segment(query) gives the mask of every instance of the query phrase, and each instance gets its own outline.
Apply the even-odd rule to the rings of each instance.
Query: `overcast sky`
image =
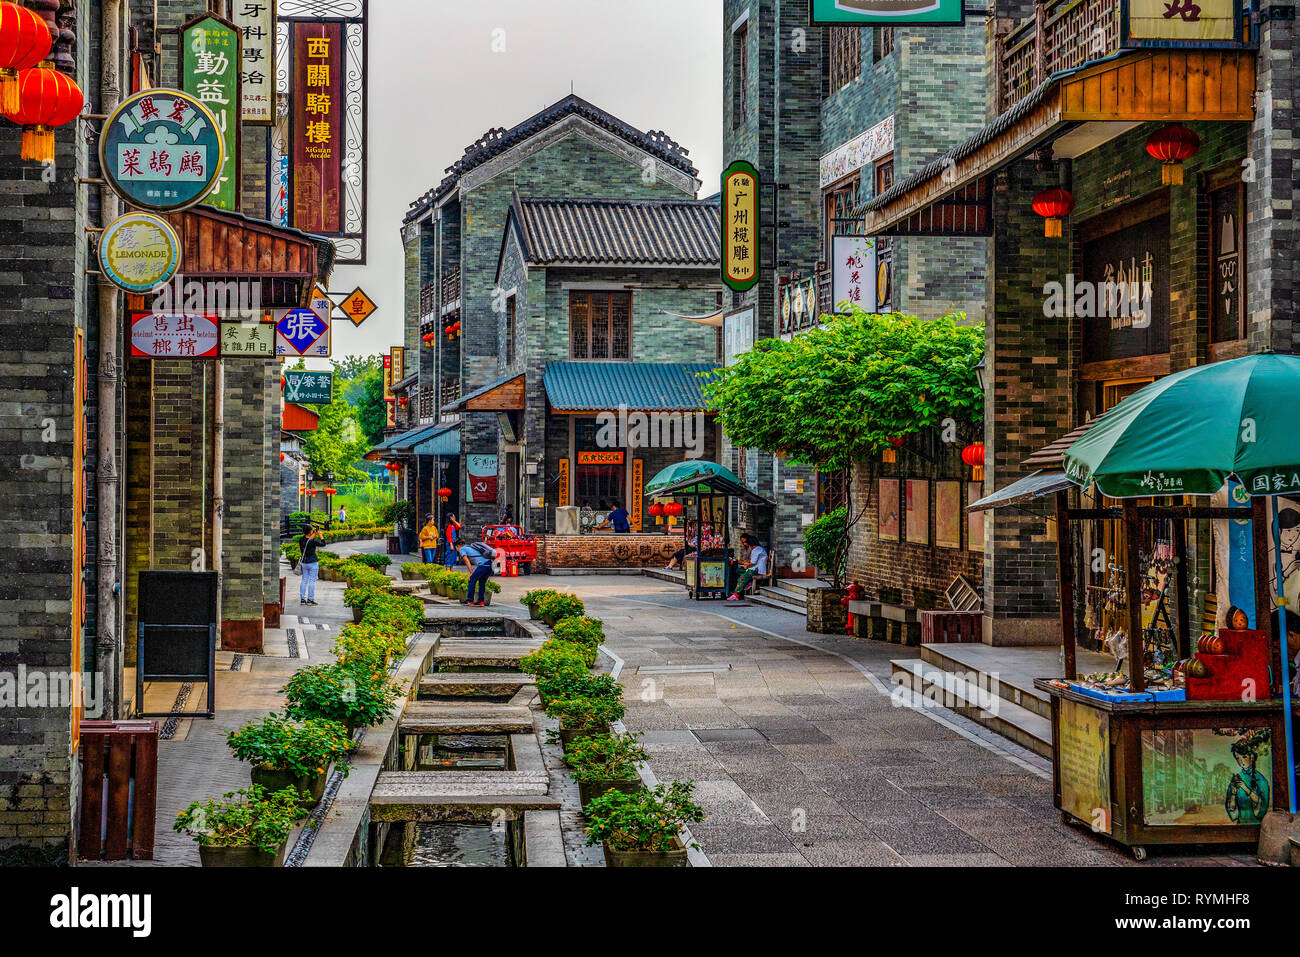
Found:
[[[408,205],[441,179],[462,151],[490,128],[513,126],[572,91],[638,129],[662,129],[688,150],[704,184],[701,197],[716,192],[721,169],[722,0],[371,0],[369,33],[368,266],[338,267],[330,282],[330,292],[346,293],[361,285],[380,307],[361,327],[334,322],[333,357],[378,353],[400,343],[403,318],[403,262],[399,230]],[[492,51],[497,38],[504,42],[505,52]]]

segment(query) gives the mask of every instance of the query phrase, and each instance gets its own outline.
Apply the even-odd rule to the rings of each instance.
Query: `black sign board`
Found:
[[[1170,298],[1169,239],[1170,219],[1167,211],[1154,217],[1083,243],[1080,283],[1070,295],[1082,329],[1082,356],[1084,363],[1161,354],[1169,352],[1169,306]]]
[[[207,710],[203,712],[140,712],[139,717],[215,716],[215,653],[219,580],[217,572],[162,571],[140,571],[138,598],[137,659],[137,707],[143,708],[145,681],[203,681],[207,683]]]

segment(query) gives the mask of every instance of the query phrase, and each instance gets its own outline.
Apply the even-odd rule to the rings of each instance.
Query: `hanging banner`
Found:
[[[468,500],[475,503],[493,503],[497,501],[498,455],[465,455]]]
[[[341,214],[343,89],[343,24],[338,21],[306,22],[292,22],[294,77],[292,85],[292,175],[293,179],[291,221],[295,228],[318,233],[338,233],[343,231]]]
[[[863,236],[833,236],[832,241],[832,308],[837,314],[849,306],[856,306],[870,313],[878,310],[875,239]]]
[[[632,460],[632,489],[630,523],[632,530],[638,532],[642,530],[643,522],[644,474],[644,461],[638,458]]]
[[[235,210],[239,208],[241,31],[235,24],[212,13],[188,21],[181,29],[180,85],[183,90],[199,99],[211,112],[224,139],[225,151],[217,186],[201,201],[218,209]]]
[[[814,26],[903,26],[911,24],[924,24],[928,26],[961,26],[964,21],[963,0],[810,0],[810,23]]]
[[[760,233],[759,212],[759,179],[757,169],[749,162],[737,161],[726,168],[722,178],[721,230],[722,280],[732,289],[739,292],[747,290],[758,282]]]
[[[258,0],[254,2],[235,0],[232,9],[232,21],[240,32],[242,40],[240,75],[241,87],[241,122],[264,125],[273,123],[275,112],[274,56],[275,34],[275,0]]]
[[[214,187],[224,166],[225,140],[211,111],[195,97],[178,90],[157,89],[138,93],[124,101],[104,122],[99,144],[100,166],[107,184],[129,205],[152,211],[178,211],[197,204]]]
[[[181,246],[179,237],[167,221],[159,217],[143,213],[128,213],[113,221],[101,236],[98,251],[101,270],[114,284],[128,292],[139,293],[149,292],[171,280],[181,263]]]
[[[393,378],[392,359],[391,354],[382,357],[383,377],[383,401],[387,403],[394,403],[396,398],[392,390]]]
[[[218,358],[220,353],[220,339],[219,318],[214,315],[159,313],[132,313],[130,334],[131,356],[143,358]]]

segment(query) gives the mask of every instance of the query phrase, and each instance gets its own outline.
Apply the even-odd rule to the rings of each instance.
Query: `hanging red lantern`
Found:
[[[403,397],[398,400],[399,407],[405,408],[408,404],[408,397]]]
[[[285,454],[284,452],[280,452],[279,454],[279,458],[280,462],[284,462],[285,458]]]
[[[50,54],[52,47],[52,35],[46,23],[35,11],[11,2],[0,2],[0,112],[6,116],[18,112],[20,105],[19,72],[34,68]]]
[[[1182,161],[1191,158],[1198,151],[1200,143],[1198,135],[1190,129],[1179,124],[1168,124],[1151,134],[1146,143],[1147,152],[1162,163],[1162,185],[1184,185]]]
[[[890,447],[882,451],[882,462],[887,463],[892,463],[896,462],[896,450],[904,444],[905,439],[901,436],[896,436],[889,439]]]
[[[676,517],[682,515],[685,510],[683,505],[678,502],[670,502],[663,506],[665,515]]]
[[[961,453],[962,461],[973,469],[972,480],[977,481],[982,481],[984,477],[984,468],[985,452],[983,443],[979,442],[966,446]]]
[[[338,494],[338,489],[331,487],[324,489],[325,494],[328,496],[332,496]]]
[[[47,61],[43,61],[35,68],[19,72],[19,104],[17,110],[5,112],[7,119],[23,127],[21,146],[21,158],[25,161],[52,163],[54,159],[54,129],[72,121],[80,114],[84,104],[84,96],[75,82],[57,70]]]
[[[445,502],[449,500],[453,491],[447,487],[443,487],[438,489],[437,493],[440,501]]]
[[[658,518],[664,514],[664,505],[659,503],[652,503],[647,510],[648,514],[652,517]]]
[[[1045,238],[1059,238],[1062,234],[1062,218],[1073,210],[1075,203],[1073,195],[1066,189],[1057,187],[1040,191],[1032,200],[1032,208],[1034,212],[1045,218]]]

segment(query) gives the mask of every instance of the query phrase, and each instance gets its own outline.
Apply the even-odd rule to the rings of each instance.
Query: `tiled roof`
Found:
[[[707,407],[702,391],[703,380],[697,373],[713,371],[716,367],[708,363],[564,362],[548,362],[544,374],[544,384],[551,406],[556,410],[568,412],[617,412],[621,405],[632,411],[703,411]]]
[[[407,223],[419,217],[452,189],[462,175],[533,136],[547,127],[570,115],[577,115],[600,127],[612,132],[675,168],[693,177],[697,176],[699,170],[689,161],[689,152],[661,131],[640,131],[575,95],[569,95],[510,129],[498,128],[490,130],[465,150],[462,157],[444,171],[448,174],[439,185],[428,191],[412,204],[405,218]]]
[[[691,200],[599,200],[538,198],[517,200],[512,211],[520,227],[520,238],[529,264],[574,263],[651,264],[669,266],[717,266],[719,262],[720,211],[717,203]]]

